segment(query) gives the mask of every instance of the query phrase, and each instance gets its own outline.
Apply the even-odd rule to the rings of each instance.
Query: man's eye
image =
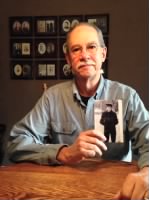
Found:
[[[76,52],[80,51],[80,50],[79,46],[78,48],[74,48],[73,47],[72,52]]]
[[[89,44],[88,49],[96,49],[98,47],[95,45],[90,45]]]

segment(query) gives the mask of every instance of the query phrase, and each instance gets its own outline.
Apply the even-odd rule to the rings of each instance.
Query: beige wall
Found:
[[[11,16],[24,16],[53,15],[92,14],[109,13],[110,17],[109,51],[109,79],[116,80],[125,83],[135,88],[138,92],[143,100],[145,105],[149,107],[149,101],[148,97],[149,89],[148,82],[149,78],[148,73],[147,58],[148,60],[147,51],[147,0],[80,0],[27,0],[2,0],[0,8],[0,62],[0,122],[7,124],[7,130],[18,120],[21,118],[30,110],[42,93],[42,83],[45,81],[34,80],[10,80],[9,60],[9,40],[8,17]],[[58,81],[46,81],[50,85],[54,84]]]

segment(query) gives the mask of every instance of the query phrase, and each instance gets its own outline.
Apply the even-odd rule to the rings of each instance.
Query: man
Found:
[[[116,129],[115,125],[118,124],[118,121],[116,113],[113,111],[112,110],[112,104],[106,104],[107,108],[106,106],[106,111],[103,112],[101,117],[100,122],[103,126],[104,124],[104,135],[105,135],[107,140],[106,140],[108,143],[111,135],[111,141],[114,142],[115,142],[116,138]]]
[[[129,135],[132,140],[132,149],[139,154],[138,164],[140,168],[139,172],[129,175],[124,184],[119,194],[117,194],[117,198],[130,199],[143,199],[149,183],[149,158],[149,114],[136,92],[136,91],[127,86],[123,85],[119,83],[104,79],[101,74],[101,67],[106,58],[107,49],[106,49],[101,31],[94,26],[84,23],[80,23],[71,30],[67,36],[67,46],[66,59],[72,70],[74,76],[74,80],[58,84],[48,89],[39,100],[32,111],[26,115],[23,119],[14,126],[10,134],[10,138],[8,146],[8,152],[11,160],[15,162],[28,161],[35,162],[41,164],[62,164],[69,165],[79,162],[85,158],[103,157],[105,152],[107,158],[111,159],[113,154],[120,153],[120,155],[114,155],[121,160],[130,160],[131,155],[130,142],[129,137],[125,142],[126,146],[121,146],[119,151],[115,150],[113,146],[106,147],[106,138],[104,134],[94,129],[94,118],[93,107],[96,99],[101,99],[112,100],[123,99],[123,107],[124,133]]]

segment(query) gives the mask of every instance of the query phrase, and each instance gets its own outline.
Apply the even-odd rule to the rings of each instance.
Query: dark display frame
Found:
[[[12,79],[49,79],[72,79],[72,75],[69,68],[70,68],[66,62],[64,53],[65,49],[65,41],[67,32],[76,24],[81,22],[85,22],[94,23],[102,30],[106,45],[108,48],[109,40],[109,14],[91,14],[87,15],[75,15],[53,16],[15,16],[9,17],[9,24],[10,46],[10,70]],[[27,69],[22,66],[22,72],[19,77],[19,66],[18,68],[18,72],[17,76],[14,72],[14,63],[19,64],[24,66],[26,62],[27,63],[31,63],[31,67],[30,72],[25,74],[24,69]],[[104,75],[106,77],[108,77],[108,54],[107,59],[103,65]],[[45,65],[47,65],[49,69],[45,70]],[[55,67],[53,68],[52,63],[55,63]],[[39,63],[40,65],[40,71],[39,68]],[[51,69],[51,74],[49,73]]]

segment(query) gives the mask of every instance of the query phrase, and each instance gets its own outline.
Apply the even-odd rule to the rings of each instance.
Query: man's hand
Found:
[[[106,151],[107,149],[106,145],[104,143],[106,140],[105,136],[98,131],[96,130],[90,130],[82,132],[81,132],[76,140],[72,145],[67,147],[63,147],[59,152],[56,159],[64,164],[74,164],[79,162],[85,158],[92,158],[96,156],[97,155],[101,156],[102,155],[102,151]]]
[[[123,185],[121,190],[120,191],[114,198],[116,200],[145,200],[143,199],[148,198],[149,200],[149,167],[145,167],[140,170],[140,171],[135,173],[131,173],[127,176],[125,181]]]

